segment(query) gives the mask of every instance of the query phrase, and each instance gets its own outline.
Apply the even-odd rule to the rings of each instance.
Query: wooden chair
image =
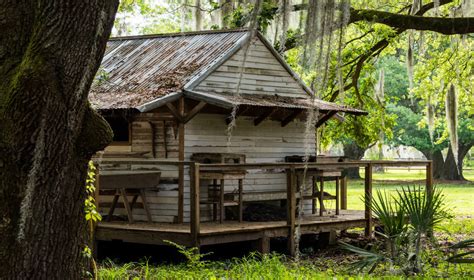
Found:
[[[340,198],[340,181],[342,177],[342,172],[337,170],[306,170],[306,178],[311,178],[311,194],[302,196],[304,200],[312,200],[312,214],[316,214],[317,205],[317,201],[319,201],[319,215],[323,216],[326,209],[324,205],[324,200],[335,200],[335,209],[336,215],[340,214],[339,200]],[[335,195],[330,194],[324,191],[324,182],[329,180],[335,180],[336,184],[336,191]],[[297,172],[297,187],[301,184],[304,171],[299,169]]]
[[[213,220],[217,221],[217,210],[219,210],[219,219],[220,223],[223,223],[225,216],[225,207],[230,206],[238,206],[238,218],[241,223],[243,219],[243,180],[245,177],[246,171],[230,170],[228,171],[201,171],[200,176],[201,180],[210,180],[212,183],[208,185],[208,195],[207,199],[201,200],[199,204],[204,204],[211,205],[213,214]],[[244,154],[222,153],[195,153],[191,156],[191,160],[204,164],[215,163],[245,163],[246,158]],[[238,196],[236,197],[230,193],[225,194],[225,180],[238,180]]]
[[[212,206],[213,216],[213,221],[217,220],[217,209],[219,209],[219,222],[223,223],[225,216],[225,207],[232,206],[238,206],[238,218],[241,223],[243,219],[243,180],[245,177],[245,172],[234,171],[218,172],[213,171],[209,172],[205,171],[200,173],[200,178],[204,180],[211,180],[213,183],[208,185],[208,194],[207,199],[200,201],[200,204],[209,204]],[[225,192],[225,180],[238,180],[238,195],[236,200],[233,195],[227,196]]]

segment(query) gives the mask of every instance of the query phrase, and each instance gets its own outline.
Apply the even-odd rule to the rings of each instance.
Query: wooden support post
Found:
[[[340,186],[341,190],[340,191],[341,199],[341,203],[340,208],[343,210],[347,210],[347,178],[348,177],[344,176],[340,178]]]
[[[238,210],[239,222],[242,222],[243,220],[243,179],[239,179],[238,181],[239,193],[239,201]]]
[[[222,223],[224,222],[225,216],[224,198],[225,186],[225,180],[223,179],[220,180],[219,203],[220,218],[219,222]]]
[[[320,180],[319,198],[320,206],[320,216],[323,216],[324,214],[325,209],[324,204],[324,179],[321,175]]]
[[[179,163],[178,178],[178,223],[184,223],[184,163]],[[184,157],[185,125],[182,119],[179,120],[178,135],[178,151],[179,149],[178,159],[180,162],[184,161]],[[184,114],[184,99],[182,96],[179,100],[179,113],[182,117]]]
[[[200,164],[194,162],[190,164],[189,172],[190,178],[190,188],[191,194],[190,198],[191,202],[191,216],[190,227],[191,237],[194,247],[200,248],[200,242],[199,238],[200,232],[200,175]]]
[[[197,115],[197,114],[208,104],[202,101],[201,101],[193,108],[187,113],[183,120],[184,122],[185,123],[189,122],[189,121]]]
[[[428,196],[432,196],[433,194],[433,165],[432,161],[429,161],[426,166],[426,195]],[[432,228],[428,231],[427,235],[430,237],[434,236],[433,235],[433,230]]]
[[[335,188],[336,186],[335,194],[336,198],[335,205],[336,203],[335,207],[336,209],[335,208],[336,215],[339,215],[340,213],[339,209],[340,209],[339,205],[340,201],[340,182],[339,177],[336,177]]]
[[[153,221],[150,208],[149,207],[146,197],[145,190],[141,189],[140,191],[140,195],[143,205],[143,207],[145,211],[147,217],[147,221],[151,223]]]
[[[263,236],[263,237],[257,240],[257,251],[262,254],[269,254],[270,252],[270,238],[266,236]]]
[[[129,223],[133,223],[134,221],[133,217],[132,210],[128,201],[127,194],[125,188],[121,188],[120,191],[123,201],[127,214]]]
[[[317,192],[316,181],[316,177],[314,176],[313,175],[311,179],[312,185],[312,213],[313,215],[316,214],[317,202],[316,194]]]
[[[433,165],[432,161],[429,161],[426,166],[426,191],[428,195],[432,195],[433,193],[433,170],[432,165]]]
[[[258,117],[254,120],[254,125],[257,126],[266,119],[270,117],[277,111],[278,111],[278,108],[270,108],[264,113]]]
[[[370,164],[369,162],[365,168],[365,216],[366,222],[365,233],[366,237],[372,237],[372,212],[370,208],[370,206],[372,202],[372,174],[373,170],[371,162]]]
[[[289,227],[288,242],[288,250],[291,256],[295,256],[296,254],[295,234],[296,214],[296,173],[293,167],[287,170],[287,226]]]
[[[316,124],[316,128],[319,128],[321,126],[337,113],[337,111],[330,111],[328,112],[319,119]]]
[[[304,111],[301,109],[295,109],[291,114],[281,121],[281,127],[284,127],[290,123],[302,113]]]

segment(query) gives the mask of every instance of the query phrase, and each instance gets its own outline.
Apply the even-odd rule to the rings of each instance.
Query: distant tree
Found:
[[[459,153],[458,157],[459,167],[459,175],[457,172],[458,168],[455,163],[453,154],[451,149],[448,149],[448,153],[445,158],[442,153],[449,145],[448,139],[442,137],[444,130],[442,126],[437,127],[434,135],[442,139],[441,141],[432,142],[429,135],[428,127],[420,125],[425,117],[424,115],[415,112],[411,109],[407,107],[394,105],[388,105],[387,111],[398,116],[396,120],[396,124],[393,129],[394,136],[391,140],[391,145],[402,145],[414,147],[422,153],[428,159],[433,161],[434,169],[434,178],[438,179],[455,180],[460,180],[464,179],[462,172],[462,165],[464,158],[470,149],[474,144],[474,134],[471,127],[473,123],[471,119],[461,116],[458,130],[459,138]]]
[[[85,219],[84,214],[85,182],[88,161],[95,152],[104,148],[111,140],[111,131],[105,120],[92,110],[87,100],[89,89],[102,58],[118,4],[118,0],[62,1],[8,1],[0,1],[0,215],[0,279],[82,279],[84,264],[82,253],[84,249]]]

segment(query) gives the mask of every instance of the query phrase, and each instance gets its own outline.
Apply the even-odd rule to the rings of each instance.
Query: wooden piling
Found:
[[[288,251],[291,256],[296,256],[295,235],[296,213],[296,188],[297,190],[296,181],[296,173],[294,167],[291,167],[287,172],[287,224],[289,228],[288,241]]]
[[[371,163],[368,163],[365,168],[365,217],[366,221],[365,234],[368,237],[372,237],[372,229],[373,225],[372,218],[372,212],[370,208],[370,206],[372,202],[372,174],[373,170],[372,165]]]
[[[191,188],[191,197],[190,195],[191,203],[191,218],[190,225],[191,237],[193,244],[193,246],[199,248],[200,246],[199,238],[200,232],[200,181],[199,177],[200,171],[200,164],[192,162],[189,169]]]

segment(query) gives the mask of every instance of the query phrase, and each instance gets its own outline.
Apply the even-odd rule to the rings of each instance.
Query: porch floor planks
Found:
[[[132,224],[125,222],[99,222],[96,229],[96,240],[121,240],[125,242],[133,242],[149,244],[156,244],[160,245],[165,244],[162,240],[168,240],[185,245],[193,245],[188,243],[190,235],[190,227],[189,223],[180,224],[162,223],[155,223],[137,222]],[[201,244],[222,244],[237,241],[252,240],[256,237],[267,236],[273,237],[282,236],[287,236],[288,228],[286,221],[249,222],[226,221],[222,224],[215,222],[202,222],[200,228],[200,234]],[[333,229],[338,230],[355,227],[363,227],[365,224],[364,211],[354,210],[341,210],[341,214],[337,216],[327,215],[322,217],[318,216],[308,216],[304,217],[301,223],[303,233],[312,233],[320,231],[325,231]]]

